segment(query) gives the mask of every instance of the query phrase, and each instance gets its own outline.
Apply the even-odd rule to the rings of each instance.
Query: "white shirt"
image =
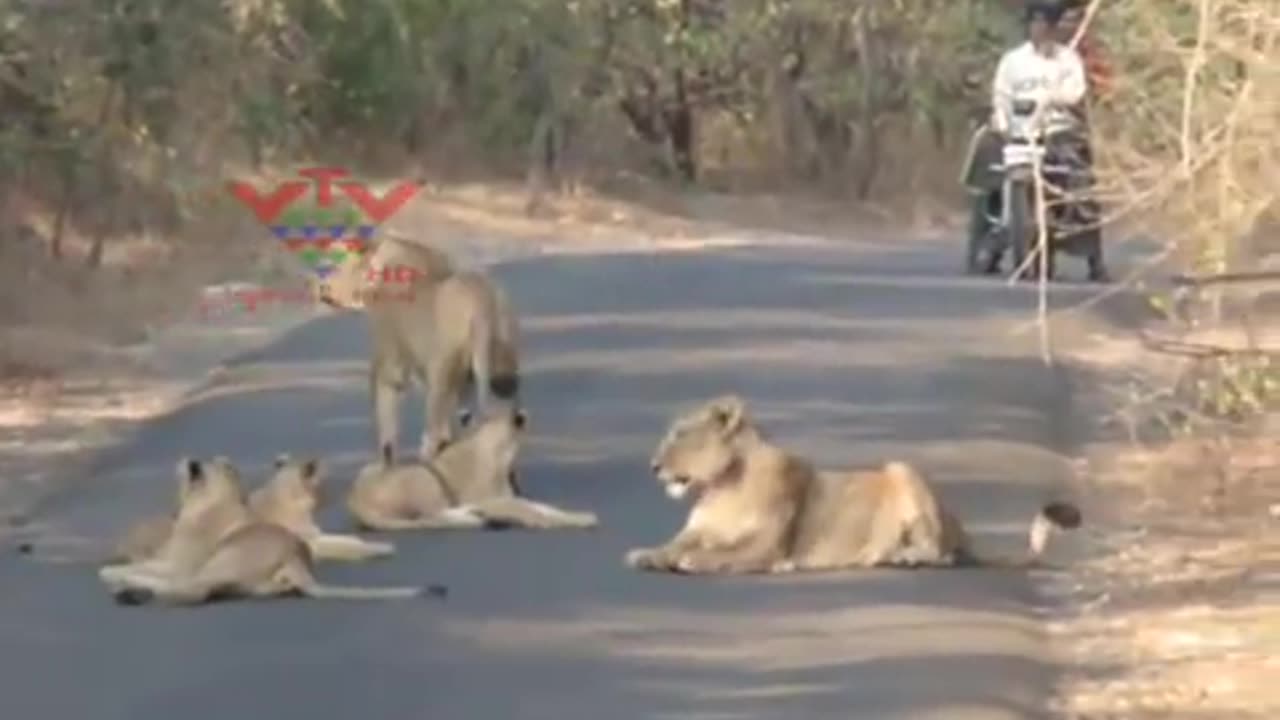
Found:
[[[998,65],[993,84],[993,126],[1002,133],[1008,129],[1012,114],[1013,100],[1026,99],[1049,104],[1043,110],[1046,130],[1070,128],[1076,121],[1067,108],[1083,100],[1087,89],[1084,65],[1081,57],[1075,49],[1056,43],[1052,48],[1050,57],[1040,54],[1028,41],[1004,53]]]

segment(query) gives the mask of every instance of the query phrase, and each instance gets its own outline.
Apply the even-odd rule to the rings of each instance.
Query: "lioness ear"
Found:
[[[745,402],[737,395],[727,395],[716,399],[712,404],[712,415],[716,422],[728,433],[736,432],[742,425],[745,415]]]
[[[528,422],[527,414],[522,410],[516,410],[513,415],[513,423],[515,428],[519,430],[524,430]]]
[[[198,481],[203,479],[204,475],[204,469],[200,460],[192,458],[186,458],[181,461],[180,465],[184,478],[189,481]]]
[[[315,458],[310,458],[305,461],[301,468],[301,476],[304,481],[313,488],[318,486],[319,482],[321,466],[319,460]]]
[[[280,470],[281,469],[291,462],[292,458],[288,453],[279,453],[274,460],[273,465],[276,470]]]

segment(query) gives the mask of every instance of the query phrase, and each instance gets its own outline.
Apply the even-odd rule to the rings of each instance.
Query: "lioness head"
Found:
[[[323,493],[323,467],[317,459],[296,459],[283,452],[274,460],[274,471],[268,486],[276,502],[280,502],[293,506],[306,513],[312,513],[322,505],[325,499]]]
[[[496,412],[478,421],[474,419],[472,413],[464,410],[458,414],[459,423],[463,430],[464,435],[459,442],[464,439],[478,450],[503,459],[503,464],[509,464],[513,461],[528,422],[528,417],[524,410],[516,408],[505,411]]]
[[[355,310],[366,309],[370,303],[379,304],[379,298],[396,298],[399,302],[421,290],[421,285],[435,283],[454,272],[452,261],[446,253],[427,244],[396,236],[385,236],[361,253],[347,253],[325,278],[313,280],[313,295],[317,301],[336,308]]]
[[[672,422],[665,436],[659,444],[651,460],[651,469],[669,497],[680,500],[690,493],[706,489],[728,477],[741,460],[738,439],[752,428],[743,400],[737,395],[726,395],[711,400],[698,407],[679,416]]]
[[[312,285],[315,300],[335,308],[355,310],[363,309],[366,290],[364,281],[368,273],[368,253],[348,253],[326,276],[313,278]]]
[[[466,411],[459,413],[459,421],[463,428],[462,434],[452,442],[444,446],[428,463],[439,472],[459,483],[466,483],[469,493],[484,496],[522,495],[516,476],[516,463],[527,420],[524,412],[518,410],[510,413],[495,413],[477,421]],[[400,467],[394,448],[389,444],[382,447],[378,458],[365,464],[358,473],[356,483],[363,483]]]
[[[178,464],[177,470],[179,481],[179,501],[180,513],[194,513],[224,503],[243,503],[243,496],[239,472],[226,457],[218,457],[208,462],[190,458],[183,458]]]

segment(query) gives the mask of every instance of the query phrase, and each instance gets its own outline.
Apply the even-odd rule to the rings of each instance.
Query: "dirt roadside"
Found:
[[[1067,672],[1062,678],[1056,711],[1073,720],[1185,720],[1268,719],[1280,717],[1280,539],[1280,457],[1265,427],[1234,441],[1225,456],[1192,439],[1156,445],[1135,444],[1127,423],[1114,415],[1129,400],[1130,378],[1171,384],[1169,360],[1144,351],[1135,338],[1116,333],[1098,336],[1092,347],[1082,347],[1072,360],[1114,380],[1078,399],[1090,438],[1079,460],[1096,508],[1092,531],[1097,549],[1057,581],[1051,592],[1062,602],[1062,614],[1049,625]]]

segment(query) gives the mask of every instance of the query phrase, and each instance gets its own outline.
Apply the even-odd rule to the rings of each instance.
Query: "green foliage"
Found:
[[[223,3],[194,3],[183,0],[93,0],[83,3],[14,2],[0,16],[0,108],[11,121],[0,132],[0,181],[33,164],[65,170],[98,164],[128,180],[165,189],[192,187],[198,177],[218,177],[227,161],[287,162],[368,142],[402,148],[410,154],[435,142],[460,142],[480,162],[523,158],[545,128],[562,143],[574,141],[574,128],[590,128],[595,146],[649,148],[688,179],[695,179],[704,159],[707,128],[735,125],[733,155],[753,158],[749,148],[774,144],[782,156],[807,153],[842,173],[846,159],[880,151],[883,128],[895,126],[908,141],[921,134],[940,142],[962,136],[965,119],[984,99],[997,56],[1012,40],[1002,14],[989,3],[941,3],[931,0],[509,0],[503,3],[445,0],[234,0]],[[794,107],[792,135],[810,137],[809,149],[777,139],[778,82],[784,76]],[[606,159],[624,165],[631,157],[614,150]],[[765,164],[756,169],[789,180]],[[856,170],[874,175],[874,163]]]

